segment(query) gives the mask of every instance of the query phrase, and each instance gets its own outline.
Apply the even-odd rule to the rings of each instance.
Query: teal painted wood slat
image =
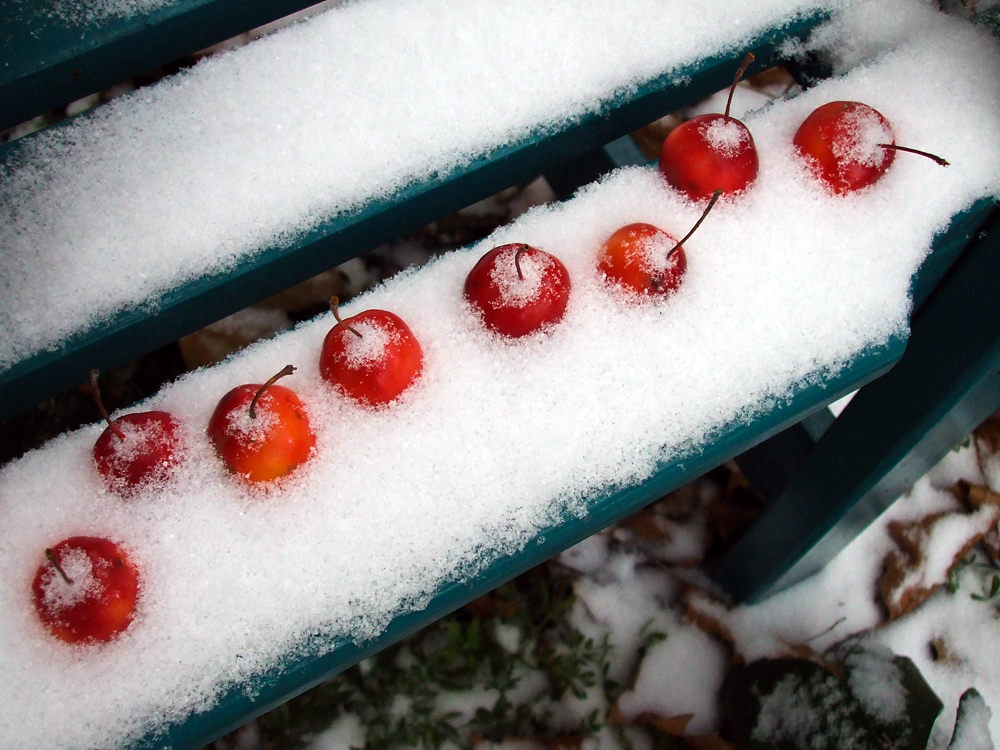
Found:
[[[1000,406],[1000,303],[994,291],[1000,275],[1000,212],[986,199],[956,220],[941,242],[947,252],[972,235],[968,249],[914,318],[909,345],[899,364],[889,374],[861,390],[818,443],[799,471],[767,511],[733,549],[712,576],[738,601],[759,601],[817,572],[978,424]],[[974,231],[994,211],[983,233]],[[933,261],[925,265],[935,274],[940,270]]]
[[[750,450],[735,459],[753,489],[768,506],[774,502],[802,468],[814,448],[833,421],[833,415],[827,411],[826,415],[818,414]],[[989,209],[990,201],[985,200],[955,218],[946,233],[937,238],[933,253],[927,257],[914,281],[911,293],[914,311],[919,312],[941,280],[958,258],[982,223]]]
[[[324,642],[320,637],[312,645],[312,655],[290,659],[249,685],[232,686],[213,709],[172,725],[159,734],[152,733],[133,747],[144,750],[167,745],[173,748],[198,748],[367,657],[383,649],[587,537],[642,508],[676,488],[788,428],[842,396],[885,374],[904,354],[907,340],[896,336],[884,348],[866,350],[834,376],[823,377],[794,391],[788,399],[771,410],[728,425],[687,453],[662,463],[654,474],[641,484],[590,498],[586,517],[567,517],[543,531],[517,555],[501,558],[474,575],[463,577],[461,571],[438,591],[424,610],[398,615],[383,634],[368,643]],[[935,249],[950,257],[969,240],[992,207],[992,201],[982,201],[955,218],[950,228],[936,239]],[[936,274],[939,263],[924,263]],[[913,287],[920,286],[919,273]],[[763,544],[772,544],[766,535]]]
[[[197,279],[137,309],[128,310],[71,338],[59,350],[42,352],[20,362],[0,374],[0,419],[5,419],[86,381],[91,368],[106,370],[129,361],[401,235],[480,200],[521,181],[535,177],[549,167],[610,142],[670,112],[724,88],[732,82],[734,60],[716,56],[652,81],[627,95],[606,103],[600,110],[556,131],[542,131],[472,162],[465,167],[409,186],[395,195],[372,202],[355,212],[335,217],[287,245],[267,249],[226,272]],[[827,17],[817,12],[765,33],[750,46],[758,58],[750,74],[777,62],[777,48],[790,37],[802,38]],[[15,156],[18,141],[0,149],[0,164]]]
[[[649,479],[638,485],[591,498],[587,503],[588,514],[583,517],[569,516],[541,532],[517,555],[501,558],[473,576],[463,577],[461,571],[438,591],[423,611],[398,615],[378,638],[360,645],[346,642],[325,643],[318,637],[311,657],[291,659],[249,685],[233,686],[213,709],[172,726],[161,734],[151,734],[133,746],[133,750],[163,747],[196,749],[405,637],[582,540],[637,511],[680,486],[737,455],[758,442],[789,427],[803,417],[885,372],[904,353],[905,339],[895,337],[884,348],[866,350],[838,374],[799,388],[787,401],[747,422],[728,424],[703,445],[663,463]]]
[[[177,0],[151,13],[80,23],[61,20],[44,0],[11,0],[0,5],[0,130],[9,127],[259,26],[315,4],[318,0]]]

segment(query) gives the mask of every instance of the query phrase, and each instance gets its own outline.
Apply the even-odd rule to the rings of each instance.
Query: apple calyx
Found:
[[[287,365],[263,384],[262,384],[253,397],[249,405],[249,415],[251,419],[255,419],[256,415],[255,408],[258,401],[266,389],[283,377],[293,374],[296,368],[291,365]]]
[[[125,436],[121,429],[115,423],[111,418],[104,405],[101,397],[98,383],[99,373],[99,369],[92,369],[90,372],[90,384],[92,391],[92,395],[101,415],[107,423],[110,429],[120,440],[125,441]]]
[[[949,162],[943,158],[931,153],[917,149],[909,147],[886,143],[878,143],[879,147],[896,151],[902,151],[923,156],[933,161],[943,167],[951,166]]]
[[[736,87],[749,66],[757,59],[752,52],[748,52],[737,71],[732,84],[730,88],[724,113],[724,118],[728,119],[730,116],[730,110]]]

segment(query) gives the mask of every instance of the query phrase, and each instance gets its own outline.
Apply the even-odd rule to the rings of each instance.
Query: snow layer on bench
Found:
[[[396,614],[424,606],[439,585],[501,555],[515,553],[563,514],[586,512],[588,499],[605,488],[636,483],[722,425],[752,416],[801,382],[835,371],[861,350],[906,329],[908,279],[948,218],[983,194],[1000,193],[1000,58],[993,42],[963,24],[940,19],[925,5],[879,0],[888,13],[908,16],[917,42],[747,120],[761,155],[760,180],[741,200],[721,203],[686,246],[690,265],[681,291],[663,304],[627,305],[608,292],[593,268],[598,245],[624,222],[649,221],[677,234],[686,231],[701,211],[665,186],[654,169],[624,169],[565,204],[531,212],[484,243],[392,280],[344,309],[349,315],[370,307],[390,308],[408,322],[424,346],[426,370],[420,385],[391,410],[364,412],[336,396],[318,377],[318,352],[331,318],[310,322],[210,369],[192,373],[151,399],[146,408],[166,408],[185,424],[189,461],[178,480],[128,504],[103,490],[89,454],[100,425],[65,435],[0,471],[0,703],[0,745],[40,748],[116,747],[160,724],[211,706],[223,689],[272,667],[313,633],[371,638]],[[29,586],[46,547],[74,534],[105,535],[126,545],[143,571],[139,618],[122,638],[103,648],[74,650],[50,638],[33,615]],[[300,369],[284,382],[301,394],[317,430],[316,455],[296,476],[271,492],[251,493],[223,471],[203,432],[217,400],[237,383],[260,382],[289,362]],[[489,245],[524,240],[562,258],[575,284],[566,320],[550,334],[511,345],[488,337],[461,301],[463,277]],[[835,199],[817,187],[792,154],[791,135],[812,108],[838,97],[862,100],[878,108],[894,125],[899,140],[945,155],[953,164],[945,170],[922,158],[898,159],[882,181],[859,196]]]
[[[230,267],[259,250],[279,244],[317,223],[440,171],[445,173],[540,129],[556,127],[589,112],[629,88],[718,52],[739,59],[748,38],[823,2],[815,0],[747,0],[704,3],[692,14],[688,0],[558,0],[554,2],[471,0],[372,0],[333,10],[106,105],[73,124],[28,139],[0,171],[0,372],[125,308],[149,302],[186,281]]]

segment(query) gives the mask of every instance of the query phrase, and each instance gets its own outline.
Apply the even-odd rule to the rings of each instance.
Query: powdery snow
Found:
[[[844,119],[844,137],[833,141],[833,152],[842,162],[874,167],[882,165],[889,156],[887,150],[879,144],[894,144],[894,136],[891,128],[879,118],[877,113],[867,108],[858,107],[853,109]]]
[[[679,253],[670,254],[677,243],[676,240],[672,240],[669,235],[656,235],[642,240],[637,248],[641,255],[640,262],[643,269],[651,273],[664,273],[673,269],[678,263]]]
[[[94,572],[94,563],[86,550],[71,548],[61,551],[56,559],[69,581],[65,580],[54,565],[43,574],[41,580],[42,597],[48,611],[58,613],[86,599],[97,591],[98,582]]]
[[[705,57],[730,52],[738,62],[741,49],[755,33],[833,0],[746,0],[706,4],[693,14],[686,0],[560,0],[550,3],[432,0],[369,0],[334,9],[105,105],[71,124],[26,139],[0,169],[0,328],[0,370],[126,308],[145,303],[188,280],[231,267],[262,249],[284,244],[299,232],[435,174],[446,174],[498,148],[597,111],[615,95]]]
[[[865,67],[748,119],[761,155],[761,174],[739,201],[722,201],[687,246],[689,269],[680,291],[665,302],[623,306],[598,277],[593,258],[602,241],[626,222],[648,221],[674,233],[692,225],[701,211],[664,185],[655,169],[624,169],[565,204],[528,213],[478,247],[449,255],[414,273],[404,274],[344,308],[347,315],[371,307],[390,309],[407,320],[425,351],[425,373],[406,402],[380,412],[357,409],[318,377],[319,350],[333,317],[318,319],[167,387],[143,408],[164,408],[182,421],[188,460],[174,482],[127,503],[105,490],[91,462],[98,424],[64,436],[0,470],[0,612],[1,743],[38,747],[109,747],[146,732],[151,725],[210,706],[222,688],[272,667],[314,633],[364,640],[380,632],[394,615],[424,606],[439,584],[516,551],[565,514],[585,513],[589,496],[642,480],[661,462],[682,454],[724,424],[746,418],[802,381],[847,364],[858,351],[905,330],[910,276],[949,217],[982,195],[1000,193],[1000,82],[992,74],[999,62],[993,43],[966,25],[942,19],[921,3],[897,3],[891,15],[910,13],[923,36]],[[33,614],[29,584],[47,546],[79,533],[107,536],[133,549],[145,583],[136,620],[122,637],[107,647],[75,650],[53,642]],[[282,382],[300,394],[317,432],[316,454],[275,493],[252,494],[219,463],[203,431],[218,398],[239,383],[259,382],[291,361],[300,369]],[[838,97],[869,101],[891,120],[902,138],[950,158],[953,167],[899,158],[881,182],[860,195],[835,199],[813,183],[791,148],[791,134],[812,108]],[[489,246],[525,241],[561,258],[574,282],[566,318],[549,333],[501,347],[471,317],[460,292],[467,272]],[[75,190],[82,202],[60,232],[41,222],[66,262],[31,261],[72,278],[75,250],[98,237],[129,256],[151,254],[165,227],[196,243],[219,227],[190,205],[156,230],[156,207],[199,193],[202,170],[185,172],[177,191],[150,204],[150,238],[128,232],[67,171],[47,185],[57,203]],[[801,599],[775,597],[788,631],[804,641],[827,629],[830,643],[870,619],[871,603],[839,611],[857,580],[836,578],[838,568]],[[192,115],[203,67],[134,99],[171,102],[190,127],[215,127]],[[970,630],[956,635],[956,654],[998,638],[984,608],[967,613]],[[226,223],[225,237],[270,236],[266,221],[250,214]],[[271,144],[275,128],[236,127],[220,114],[239,151],[251,136]],[[78,161],[59,161],[91,178],[84,147],[97,141],[71,128],[64,137],[79,139]],[[778,636],[748,625],[739,638],[764,651]],[[121,196],[146,200],[126,169],[119,174]],[[252,209],[212,179],[220,205]],[[288,39],[306,44],[301,29],[264,47],[278,55]],[[312,142],[284,138],[274,148],[284,156]],[[405,4],[382,4],[422,29]],[[374,3],[347,8],[362,26]],[[150,167],[177,176],[168,162],[150,158]],[[150,117],[137,143],[156,131],[154,116]],[[4,187],[33,183],[20,171]],[[532,3],[529,27],[544,28]],[[251,75],[278,79],[280,67]],[[94,119],[113,129],[113,113]],[[458,140],[468,123],[458,120],[453,131]],[[482,112],[504,113],[503,101]],[[934,680],[950,680],[940,665]],[[101,693],[89,689],[100,673]],[[592,6],[573,6],[585,18]]]
[[[963,696],[959,711],[960,717],[953,736],[952,741],[949,745],[949,750],[995,750],[989,730],[989,724],[992,716],[992,712],[979,693],[975,691]]]
[[[398,336],[395,328],[390,329],[374,321],[367,320],[349,324],[352,332],[344,337],[345,345],[342,359],[350,369],[373,368],[383,361],[386,356],[387,346],[397,340]]]
[[[517,258],[520,247],[511,247],[498,255],[496,261],[491,268],[489,276],[490,280],[497,288],[499,295],[494,306],[498,309],[509,308],[522,308],[538,300],[544,290],[543,283],[544,275],[548,269],[554,266],[554,262],[547,256],[539,253],[523,254]]]
[[[702,128],[702,134],[710,147],[715,151],[725,157],[732,157],[738,154],[749,140],[748,132],[736,120],[719,118],[712,120]]]
[[[906,719],[906,690],[902,683],[903,675],[899,667],[892,662],[893,654],[886,648],[881,649],[859,650],[851,652],[844,660],[849,670],[848,681],[851,692],[871,714],[882,722],[889,724],[897,723]]]
[[[645,712],[651,712],[662,717],[674,717],[693,714],[685,729],[687,734],[708,735],[718,729],[718,695],[730,658],[727,648],[719,641],[691,624],[674,621],[665,630],[666,638],[650,647],[644,657],[633,689],[625,692],[618,701],[622,714],[631,719]]]

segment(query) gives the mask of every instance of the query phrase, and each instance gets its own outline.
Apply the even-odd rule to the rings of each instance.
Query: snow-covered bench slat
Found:
[[[0,67],[0,129],[4,129],[145,72],[312,5],[317,0],[141,0],[131,3],[98,2],[62,3],[69,8],[59,13],[59,3],[11,2],[0,4],[0,26],[3,36],[3,63]]]
[[[1000,302],[990,288],[1000,276],[1000,211],[993,200],[984,199],[955,219],[947,233],[938,236],[933,254],[927,258],[913,284],[914,312],[905,352],[889,372],[859,390],[841,414],[803,455],[794,455],[786,441],[779,446],[786,454],[768,459],[794,463],[788,481],[774,491],[766,511],[711,574],[736,601],[760,601],[816,573],[1000,405]]]
[[[729,85],[736,62],[729,53],[694,61],[601,104],[599,108],[573,120],[535,130],[530,135],[385,196],[374,197],[358,209],[342,213],[286,243],[243,258],[224,271],[204,275],[74,331],[59,343],[25,355],[0,372],[0,419],[9,416],[86,381],[90,368],[108,369],[131,360],[370,249],[592,149],[596,149],[669,112]],[[763,32],[749,46],[759,57],[750,73],[777,62],[777,48],[789,40],[803,38],[828,15],[816,11],[793,17],[788,24]],[[16,162],[21,146],[32,143],[34,135],[0,148],[0,165]]]
[[[505,556],[469,577],[452,580],[440,588],[422,610],[398,615],[378,637],[361,645],[346,641],[311,658],[290,659],[253,683],[250,696],[245,684],[229,690],[212,709],[148,737],[134,747],[145,749],[166,745],[178,748],[198,748],[204,744],[433,622],[466,603],[640,509],[678,487],[738,455],[857,388],[877,386],[908,349],[907,337],[893,336],[884,347],[866,349],[835,376],[800,386],[788,399],[750,421],[739,421],[721,428],[694,451],[663,464],[641,484],[587,500],[587,514],[564,518],[539,532],[517,555]],[[782,573],[796,554],[803,555],[811,545],[802,541],[826,534],[843,546],[872,520],[866,513],[849,513],[855,505],[845,502],[839,507],[844,523],[823,515],[824,506],[803,505],[800,498],[797,515],[781,518],[783,525],[765,517],[760,529],[752,528],[753,540],[728,559],[720,576],[738,595],[755,594],[775,577],[774,552],[786,553],[780,560]],[[994,208],[994,201],[985,200],[957,217],[948,230],[936,237],[933,252],[913,282],[918,289],[958,257],[983,220]],[[975,408],[966,411],[961,422],[1000,400],[1000,379],[995,374],[1000,361],[1000,318],[982,335],[993,343],[991,389],[977,394]],[[849,444],[870,431],[871,422],[849,429],[841,440]],[[850,458],[856,461],[872,457],[861,447]],[[933,352],[940,344],[940,330],[928,346]],[[938,403],[917,404],[933,415]],[[829,558],[837,552],[829,543],[822,551]],[[890,479],[898,485],[902,474],[897,470]],[[813,570],[818,566],[815,556],[806,561]],[[947,425],[949,434],[957,428],[954,418]],[[941,451],[948,451],[953,443],[944,442]]]
[[[888,343],[876,350],[867,349],[852,354],[850,361],[833,375],[822,369],[818,374],[822,379],[805,382],[789,394],[789,399],[780,398],[774,403],[764,404],[752,399],[746,406],[747,412],[740,412],[741,419],[722,425],[708,435],[698,433],[698,448],[693,452],[676,454],[652,476],[640,484],[619,491],[584,498],[587,513],[564,519],[560,517],[550,526],[532,530],[533,534],[527,545],[514,551],[512,555],[502,558],[505,562],[494,563],[481,570],[472,578],[464,578],[465,569],[451,570],[453,577],[465,579],[463,583],[446,582],[427,603],[423,599],[406,601],[409,609],[427,606],[417,614],[402,614],[395,618],[379,639],[364,642],[364,646],[342,645],[315,658],[294,659],[278,668],[273,669],[260,681],[255,680],[234,689],[217,706],[206,713],[192,717],[190,721],[173,725],[165,736],[152,733],[139,743],[148,746],[158,746],[167,741],[177,747],[188,743],[195,746],[271,704],[307,686],[321,677],[328,671],[334,671],[361,657],[371,649],[380,648],[395,638],[442,614],[472,596],[573,542],[647,502],[692,476],[745,449],[755,442],[850,389],[855,387],[881,372],[902,354],[903,342],[901,335],[888,338]],[[258,370],[272,364],[271,360],[278,356],[284,362],[290,343],[297,339],[301,341],[309,331],[304,327],[298,331],[288,334],[280,341],[273,342],[217,368],[194,374],[172,387],[173,396],[169,393],[161,394],[160,398],[174,398],[174,406],[189,410],[188,416],[194,430],[200,430],[207,402],[214,400],[239,377],[258,377]],[[733,241],[732,225],[739,214],[727,214],[724,206],[711,224],[706,224],[699,243],[705,251],[700,255],[702,268],[712,265],[713,258],[717,268],[722,259],[740,257],[733,251],[744,250],[759,253],[771,243],[760,241],[761,236],[774,231],[774,237],[788,244],[788,237],[782,234],[788,227],[775,226],[779,222],[771,221],[771,226],[765,228],[759,227],[760,217],[742,217],[749,220],[750,225],[756,223],[756,242],[748,242],[746,248],[738,247],[738,241]],[[5,471],[3,480],[17,483],[18,478],[32,473],[32,469],[44,465],[47,459],[69,458],[78,467],[90,465],[85,463],[88,434],[77,434],[68,436],[46,449],[28,457],[22,462]],[[32,492],[22,493],[7,492],[8,502],[0,507],[6,512],[17,514],[19,507],[36,525],[51,522],[51,516],[58,512],[40,498],[47,498],[53,492],[47,484],[41,492],[35,487]],[[445,265],[454,272],[457,265],[471,258],[467,253],[448,260],[440,261],[437,265],[396,283],[392,290],[385,289],[372,295],[381,305],[405,305],[407,314],[416,313],[418,308],[413,302],[417,295],[412,292],[407,297],[405,283],[423,274],[440,273]],[[898,192],[894,194],[896,201],[886,201],[883,207],[890,206],[893,210],[880,214],[891,227],[896,235],[905,235],[905,227],[897,217],[902,214],[913,220],[915,211],[912,205],[903,205]],[[86,507],[96,498],[79,496],[88,495],[88,487],[70,488],[62,487],[68,480],[57,471],[51,471],[52,477],[45,477],[60,491],[67,491],[66,503],[78,503]],[[295,503],[276,503],[266,507],[246,506],[247,514],[273,513],[284,518],[295,517]],[[762,182],[759,190],[747,197],[753,203],[759,200],[769,202],[770,216],[774,217],[780,214],[774,210],[774,183],[766,184]],[[298,375],[299,382],[309,387],[317,408],[330,408],[326,398],[321,398],[315,387],[308,384],[310,369],[316,368],[307,361],[302,366],[305,372]],[[593,270],[581,256],[591,245],[564,241],[567,245],[575,245],[577,269],[584,288],[588,282],[585,269]],[[771,127],[761,127],[761,139],[767,139],[771,153],[777,153],[777,145],[788,140]],[[671,326],[684,311],[683,306],[671,307],[671,316],[664,316],[664,331],[677,330]],[[115,645],[125,649],[144,637],[143,629],[138,628],[121,643]],[[106,665],[110,670],[121,666],[114,662],[118,654],[124,657],[124,650],[107,651]],[[543,232],[553,243],[560,234],[572,234],[573,226]],[[816,249],[803,242],[801,249],[809,256],[802,259],[815,262],[817,255],[827,257],[825,252],[809,252]],[[728,233],[729,241],[719,242],[723,237],[717,236],[714,242],[710,239],[716,230],[721,232],[725,224],[730,224]],[[222,504],[226,513],[235,514],[232,507],[234,498],[229,497],[224,487],[222,494],[227,502]],[[907,126],[913,128],[921,122],[911,111],[907,110]],[[171,503],[165,503],[156,510],[168,515],[176,510]],[[349,453],[349,447],[338,437],[337,454]],[[482,477],[477,477],[478,471],[474,471],[461,478],[472,482],[481,481]],[[755,320],[749,316],[746,320],[740,320],[748,330],[762,319]],[[767,288],[770,292],[785,293],[781,284],[773,288],[760,283],[760,289]],[[449,378],[454,372],[452,367],[441,367],[436,371]],[[211,471],[211,462],[205,462],[208,466],[192,467],[193,473]],[[688,353],[696,360],[701,349],[696,342]],[[749,387],[739,378],[734,378],[735,388],[744,390]],[[434,304],[445,307],[454,313],[454,305],[435,299]],[[951,173],[968,174],[968,157],[965,164]],[[124,510],[118,520],[124,523],[131,522],[128,511]],[[10,541],[11,546],[25,543],[16,533]],[[432,327],[424,320],[422,329],[434,338]],[[804,102],[785,102],[785,106],[801,109]],[[445,336],[436,333],[435,347],[439,349]],[[187,543],[193,535],[182,534],[176,543]],[[392,485],[392,477],[385,477],[391,486],[386,488],[387,492],[399,489],[398,485]],[[531,479],[541,482],[549,476],[540,472]],[[11,620],[20,616],[16,607],[10,607]],[[755,348],[761,348],[772,340],[765,336]],[[807,274],[795,281],[810,282],[816,280]],[[161,660],[165,669],[173,666],[169,657]],[[673,209],[675,217],[682,213],[683,207],[674,205]],[[205,585],[211,585],[216,576],[208,575],[204,581]],[[950,184],[942,193],[954,193],[956,185]],[[697,290],[695,277],[691,277],[693,282],[686,289]],[[377,501],[371,505],[371,512],[376,515],[378,507]],[[162,546],[166,543],[159,536],[152,540]],[[155,565],[150,565],[151,576],[159,573]],[[197,513],[199,508],[193,504],[185,509]],[[419,303],[431,302],[426,297],[433,296],[425,293]],[[435,502],[428,502],[422,509],[426,511],[433,506]],[[357,432],[347,429],[346,433],[357,439]],[[245,690],[253,691],[253,699],[246,698]],[[655,416],[666,422],[663,413],[656,412]],[[354,421],[357,428],[359,422],[348,414],[341,414]],[[45,668],[51,668],[52,655],[48,655],[51,661],[45,662]],[[800,259],[794,253],[790,259],[797,263]],[[311,333],[315,337],[315,330],[323,321],[318,321]],[[898,171],[893,174],[903,180],[903,173]],[[836,210],[847,210],[844,205],[838,204]],[[841,84],[840,91],[842,96],[847,84]],[[482,383],[481,385],[496,387],[496,383]],[[802,237],[802,227],[798,226],[798,237]],[[805,206],[796,205],[798,209],[810,207],[807,201]],[[959,83],[957,77],[954,83],[949,79],[949,86]],[[344,502],[345,497],[336,497],[337,502]],[[234,586],[240,582],[237,575],[233,581]],[[635,398],[635,394],[627,392],[626,397]],[[962,151],[968,156],[968,148],[963,146]],[[576,362],[586,361],[586,357],[579,357]],[[185,498],[173,497],[183,504]],[[11,589],[16,589],[16,583],[7,585]],[[541,357],[547,349],[535,353]],[[27,556],[14,555],[20,561]],[[202,602],[184,602],[193,606]],[[79,674],[80,665],[72,665]],[[133,723],[128,728],[134,730],[137,724]],[[451,283],[452,287],[458,288],[461,284]],[[154,617],[150,627],[157,626]],[[654,185],[655,181],[649,181],[647,187]],[[244,560],[251,561],[253,556],[247,556]],[[307,504],[298,508],[313,508]],[[0,554],[10,554],[5,550],[0,550]],[[12,564],[9,569],[21,569]],[[872,261],[878,262],[878,257],[871,257]],[[8,596],[10,591],[4,590],[3,595]],[[794,219],[796,211],[789,211]],[[246,601],[241,601],[240,606],[246,606]],[[200,689],[205,689],[205,684],[199,684]],[[692,253],[696,243],[691,242]],[[308,360],[308,356],[302,355],[302,360]],[[984,137],[980,131],[976,138]],[[441,498],[433,497],[431,501],[437,501]],[[275,529],[273,533],[280,533],[281,529]],[[873,91],[869,90],[864,94],[871,95]],[[104,696],[94,696],[95,701]],[[315,523],[315,519],[309,518],[310,523]],[[161,607],[159,614],[166,614]],[[726,302],[724,297],[716,301]],[[194,594],[187,598],[199,598]],[[926,249],[926,244],[922,242],[921,247]],[[634,200],[629,205],[638,205]],[[37,525],[32,529],[37,534]],[[150,607],[157,603],[151,600]],[[484,471],[488,467],[477,467]],[[166,583],[161,577],[159,583]],[[950,178],[946,174],[945,183]],[[937,219],[947,219],[947,215]],[[447,361],[455,364],[455,359]],[[328,458],[332,453],[324,453]],[[830,310],[831,315],[838,311]],[[521,384],[531,386],[530,382]],[[54,690],[60,685],[53,685]],[[462,512],[467,511],[463,505]],[[689,317],[686,322],[692,323]],[[807,304],[805,312],[809,312]],[[94,428],[89,430],[96,433]]]

